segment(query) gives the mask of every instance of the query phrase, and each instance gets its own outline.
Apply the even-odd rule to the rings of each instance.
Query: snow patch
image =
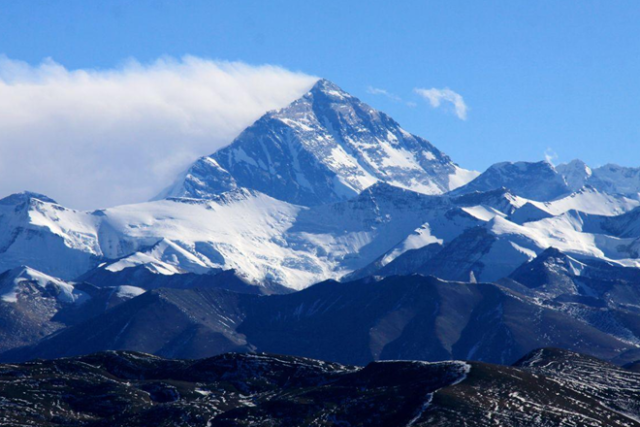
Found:
[[[119,298],[128,299],[133,298],[147,292],[143,289],[138,287],[127,285],[123,285],[116,288],[116,294]]]

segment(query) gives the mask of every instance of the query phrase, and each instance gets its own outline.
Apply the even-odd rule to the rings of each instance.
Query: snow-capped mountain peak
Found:
[[[255,189],[278,199],[297,204],[310,206],[348,199],[358,194],[371,185],[381,182],[427,194],[441,194],[466,183],[478,174],[460,168],[447,156],[427,141],[404,130],[386,114],[374,109],[327,80],[318,80],[309,92],[283,109],[267,113],[239,135],[230,145],[207,157],[201,158],[169,189],[158,197],[184,197],[207,198],[220,192],[239,187]]]
[[[0,200],[0,205],[11,206],[16,206],[21,205],[35,199],[43,202],[57,204],[56,201],[44,195],[28,191],[22,191],[24,192],[15,193],[1,199]]]
[[[509,189],[519,196],[532,200],[541,201],[550,201],[571,193],[571,190],[563,177],[552,164],[546,161],[538,162],[503,162],[494,164],[468,184],[455,190],[453,194],[464,194],[476,191],[488,191],[504,187]]]
[[[565,181],[572,190],[575,191],[583,187],[587,182],[593,173],[590,167],[588,166],[582,161],[578,159],[575,159],[568,163],[556,166],[556,170],[564,177]]]

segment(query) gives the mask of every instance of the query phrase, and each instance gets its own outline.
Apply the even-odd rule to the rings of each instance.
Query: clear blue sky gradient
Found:
[[[120,0],[104,1],[15,1],[0,2],[0,54],[36,65],[47,56],[69,68],[112,68],[132,57],[147,63],[163,55],[180,56],[188,54],[214,59],[240,60],[253,64],[271,63],[327,78],[377,108],[387,112],[409,130],[430,140],[463,166],[483,170],[492,163],[507,160],[541,160],[547,148],[557,152],[559,163],[578,157],[595,167],[609,162],[640,167],[640,1],[517,1],[332,1],[210,1]],[[448,87],[462,95],[470,108],[466,122],[445,109],[433,109],[412,90],[416,88]],[[384,89],[404,99],[404,103],[367,93],[368,86]]]

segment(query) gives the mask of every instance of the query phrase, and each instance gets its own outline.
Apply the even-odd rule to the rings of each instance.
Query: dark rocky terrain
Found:
[[[374,362],[364,367],[347,366],[298,357],[231,353],[201,360],[171,360],[134,352],[108,352],[79,357],[0,366],[0,424],[6,426],[262,426],[560,426],[640,426],[640,374],[579,354],[553,349],[543,349],[532,353],[511,367],[474,362],[450,362],[430,363],[407,361]]]

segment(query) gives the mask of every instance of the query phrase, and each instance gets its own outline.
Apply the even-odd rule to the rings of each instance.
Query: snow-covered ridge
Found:
[[[563,198],[572,193],[582,191],[587,188],[615,197],[622,196],[632,199],[637,200],[640,194],[640,168],[632,168],[609,164],[604,166],[592,169],[580,160],[574,160],[569,163],[555,166],[546,161],[536,162],[503,162],[494,164],[469,183],[455,190],[453,194],[466,194],[475,191],[488,191],[502,187],[506,188],[514,192],[519,196],[535,201],[548,202]]]
[[[98,266],[113,273],[140,266],[156,274],[206,273],[215,270],[235,270],[243,278],[254,284],[275,283],[298,289],[326,279],[337,279],[375,263],[382,267],[429,246],[429,258],[442,249],[444,258],[434,271],[432,266],[420,271],[453,280],[467,280],[472,275],[478,280],[497,280],[551,246],[578,258],[600,259],[631,267],[639,265],[634,254],[637,236],[608,235],[618,218],[624,218],[628,230],[633,222],[632,211],[624,215],[614,216],[638,205],[636,200],[604,194],[589,188],[552,202],[534,202],[503,189],[454,197],[425,195],[379,182],[350,200],[313,207],[303,207],[278,200],[256,191],[239,188],[213,196],[209,199],[174,198],[90,212],[72,210],[34,197],[11,197],[0,201],[0,241],[4,242],[0,256],[0,269],[7,269],[26,264],[48,274],[70,280]],[[486,234],[482,245],[475,246],[481,236],[474,230],[479,228]],[[452,264],[451,253],[467,264]]]
[[[505,162],[494,164],[472,181],[454,191],[455,194],[465,194],[475,191],[489,191],[499,188],[504,187],[514,192],[519,196],[530,200],[541,201],[550,201],[569,194],[571,190],[565,180],[549,162],[543,161],[534,163],[526,162]]]

